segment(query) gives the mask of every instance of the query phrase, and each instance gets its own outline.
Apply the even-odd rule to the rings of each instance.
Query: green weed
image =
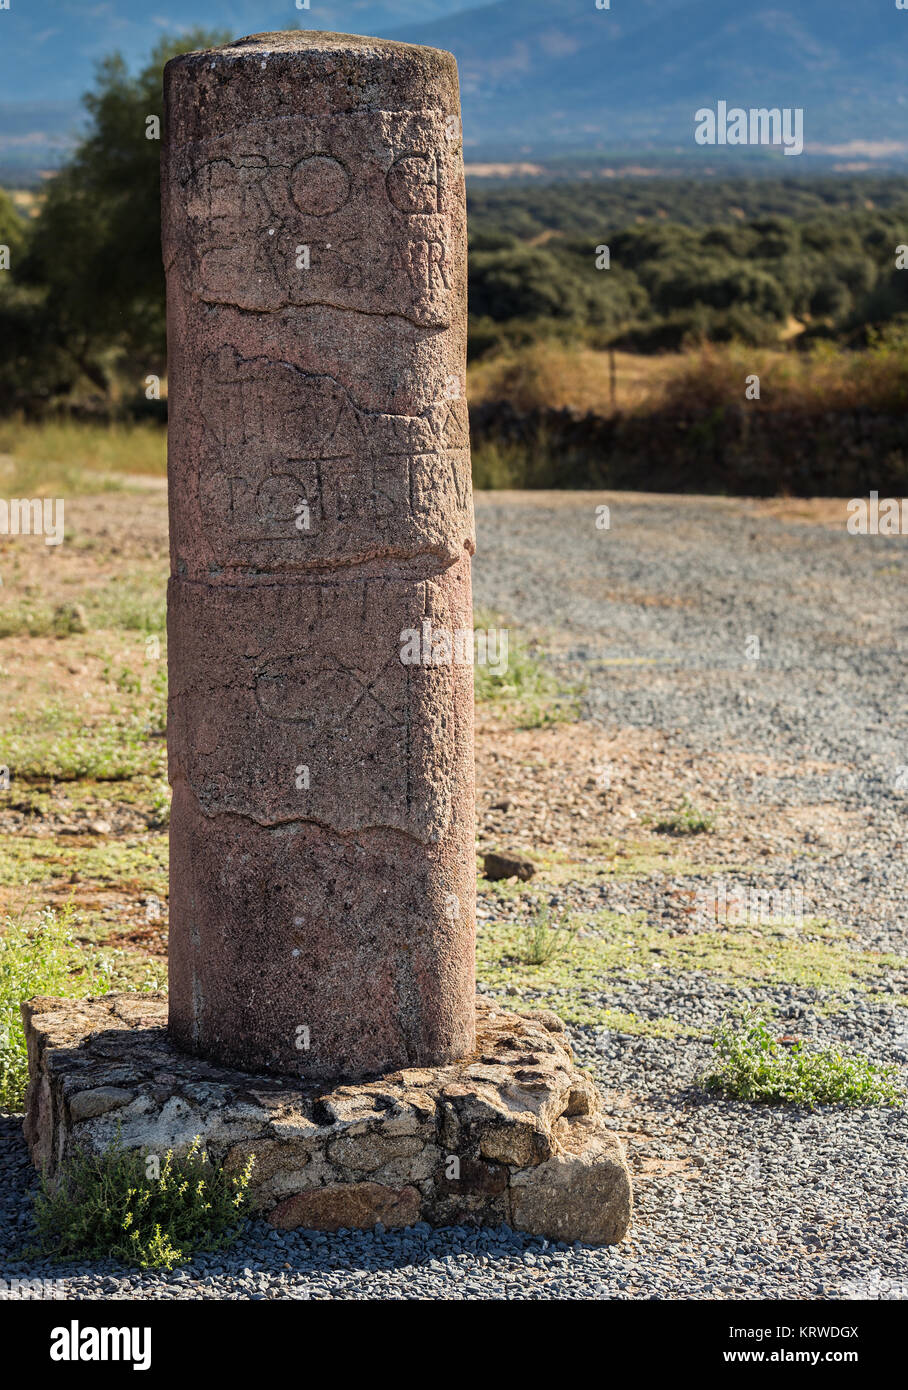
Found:
[[[474,668],[474,688],[476,701],[498,706],[519,728],[535,728],[579,719],[581,689],[560,679],[547,665],[544,652],[536,642],[526,642],[512,629],[505,629],[508,633],[506,670],[496,672],[489,664],[476,664]],[[474,630],[501,630],[501,622],[493,615],[478,610],[474,617]]]
[[[110,967],[106,957],[86,955],[73,940],[73,910],[67,906],[59,913],[45,908],[34,924],[8,918],[0,936],[0,1107],[13,1111],[22,1110],[28,1076],[26,1044],[20,1014],[20,1003],[40,994],[73,997],[106,992],[110,985]]]
[[[531,967],[544,965],[564,954],[570,947],[580,928],[567,913],[554,914],[549,908],[540,908],[532,915],[529,922],[518,927],[519,945],[519,959]]]
[[[100,1155],[78,1151],[53,1183],[44,1180],[35,1200],[35,1218],[40,1252],[60,1260],[72,1258],[113,1259],[141,1268],[170,1268],[189,1259],[195,1251],[222,1250],[234,1240],[243,1222],[241,1211],[253,1168],[252,1156],[240,1174],[230,1176],[211,1163],[197,1136],[184,1157],[175,1158],[170,1149],[159,1163],[155,1156],[124,1149],[119,1142]]]
[[[692,835],[712,832],[715,828],[715,817],[698,809],[685,797],[675,813],[655,823],[654,828],[658,833],[677,835]]]
[[[788,1045],[779,1041],[763,1018],[749,1013],[737,1026],[727,1018],[717,1029],[713,1041],[718,1063],[701,1080],[705,1088],[736,1100],[767,1103],[804,1105],[843,1104],[854,1106],[898,1104],[904,1093],[895,1067],[878,1065],[861,1056],[848,1057],[831,1047],[808,1050],[800,1040]]]

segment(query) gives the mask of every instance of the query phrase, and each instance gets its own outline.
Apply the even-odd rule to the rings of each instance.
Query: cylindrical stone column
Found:
[[[163,159],[163,239],[168,291],[170,536],[168,740],[172,789],[170,896],[170,1029],[178,1045],[219,1062],[324,1081],[450,1061],[469,1053],[474,1041],[474,819],[470,557],[474,548],[467,417],[464,395],[466,311],[465,199],[456,64],[450,55],[430,49],[335,34],[290,32],[262,35],[172,60],[165,71],[166,135]]]

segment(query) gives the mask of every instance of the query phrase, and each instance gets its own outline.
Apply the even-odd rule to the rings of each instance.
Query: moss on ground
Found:
[[[13,709],[7,713],[0,752],[17,790],[19,784],[40,781],[106,781],[129,780],[144,776],[159,777],[163,774],[167,758],[164,740],[166,691],[157,673],[152,689],[144,691],[131,674],[129,681],[119,675],[107,712],[81,713],[76,705],[56,699],[28,708]]]
[[[478,977],[484,984],[516,996],[530,1006],[551,1007],[570,1023],[664,1036],[696,1036],[697,1030],[684,1028],[672,1019],[639,1019],[623,1014],[627,1027],[615,1024],[616,1011],[604,1006],[602,993],[626,980],[638,981],[671,975],[706,975],[739,988],[756,988],[784,984],[819,991],[831,1011],[855,990],[869,991],[886,971],[908,966],[901,958],[856,948],[849,936],[826,921],[807,921],[798,928],[780,921],[671,935],[647,922],[643,914],[627,916],[604,911],[587,918],[584,931],[567,939],[562,950],[542,965],[531,965],[523,957],[524,928],[512,922],[481,925],[477,935]]]
[[[506,881],[492,882],[482,877],[482,854],[478,854],[479,891],[505,899],[531,895],[541,886],[557,886],[563,884],[588,884],[603,880],[629,880],[659,876],[677,877],[757,872],[756,868],[738,863],[703,863],[679,853],[668,843],[642,840],[609,840],[590,846],[592,854],[581,857],[552,849],[524,849],[518,843],[508,848],[529,859],[536,865],[536,873],[531,881],[510,884]]]
[[[9,809],[17,811],[37,822],[54,817],[80,815],[103,816],[105,811],[114,808],[131,811],[145,818],[156,814],[155,809],[167,784],[162,779],[141,776],[121,781],[105,781],[81,780],[59,783],[52,777],[15,784],[0,801],[0,810]]]
[[[52,886],[70,882],[77,883],[80,895],[92,886],[114,890],[130,895],[149,894],[164,897],[167,891],[167,836],[165,832],[150,833],[125,839],[103,839],[87,844],[81,842],[83,837],[7,837],[0,841],[0,885],[8,887],[25,885]]]

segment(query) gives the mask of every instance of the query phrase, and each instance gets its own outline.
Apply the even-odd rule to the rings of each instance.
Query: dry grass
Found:
[[[626,410],[639,408],[657,395],[662,384],[682,367],[682,355],[643,356],[619,352],[614,353],[615,380],[613,404],[610,353],[586,347],[571,347],[552,341],[541,341],[523,348],[507,351],[471,365],[468,375],[468,393],[471,404],[478,405],[485,401],[509,400],[518,410],[530,410],[541,407],[572,408],[608,415],[615,409]]]
[[[166,430],[157,424],[99,424],[79,421],[51,420],[35,423],[15,418],[0,419],[0,455],[5,463],[3,485],[10,495],[41,495],[62,486],[69,492],[98,491],[98,474],[116,478],[128,474],[161,477],[166,475]],[[88,488],[77,486],[82,472],[93,474]]]
[[[898,414],[908,406],[908,341],[895,335],[882,338],[862,352],[845,352],[831,345],[819,345],[811,353],[735,346],[710,346],[682,353],[648,356],[614,352],[614,373],[609,352],[544,340],[476,362],[468,370],[468,394],[472,405],[507,399],[520,411],[570,407],[607,416],[616,412],[642,414],[652,411],[707,414],[719,406],[745,404],[755,409],[794,410],[821,413],[849,410]],[[0,418],[0,471],[6,494],[34,496],[64,490],[69,495],[99,491],[99,475],[106,475],[108,488],[127,475],[166,476],[166,430],[160,425],[49,420],[39,423]],[[507,459],[479,459],[479,486],[505,486],[523,477],[522,469],[515,474]],[[745,378],[754,374],[760,377],[760,401],[745,401]]]
[[[682,357],[676,370],[665,379],[659,399],[652,405],[690,412],[692,405],[703,411],[745,401],[745,379],[753,374],[760,377],[760,400],[746,403],[758,407],[818,414],[839,411],[901,413],[908,403],[908,359],[904,340],[894,337],[880,339],[862,352],[847,352],[828,344],[819,344],[809,353],[779,353],[742,347],[708,348]]]
[[[608,352],[544,341],[481,360],[469,368],[468,393],[472,404],[508,399],[518,410],[570,407],[607,416],[616,411],[642,413],[658,410],[707,413],[721,405],[747,404],[752,407],[822,413],[845,410],[901,412],[908,402],[908,343],[897,335],[882,337],[862,352],[849,352],[821,343],[809,353],[737,346],[708,346],[683,353],[641,357],[616,351],[614,392]],[[760,399],[752,402],[745,399],[745,379],[754,374],[760,377]]]

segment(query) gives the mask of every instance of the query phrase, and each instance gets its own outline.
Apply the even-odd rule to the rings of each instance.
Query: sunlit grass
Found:
[[[85,950],[75,942],[76,912],[69,905],[59,913],[47,908],[31,918],[8,918],[0,926],[0,1108],[15,1111],[23,1108],[28,1075],[27,1052],[20,1010],[21,1003],[37,996],[76,997],[104,993],[113,988],[154,989],[161,987],[160,968],[143,961],[141,979],[134,970],[123,969],[130,958],[124,951]]]
[[[162,477],[166,475],[166,429],[161,425],[149,423],[100,423],[60,420],[29,422],[16,418],[0,419],[0,457],[7,456],[3,488],[12,496],[39,496],[58,491],[70,496],[120,488],[123,484],[117,476],[130,474]]]
[[[903,959],[857,948],[842,932],[827,922],[807,920],[797,929],[781,921],[672,935],[648,921],[643,913],[625,915],[601,910],[582,921],[580,932],[566,933],[559,941],[559,949],[544,960],[531,960],[532,927],[512,921],[481,924],[477,932],[477,973],[482,983],[520,998],[526,1005],[550,1007],[569,1023],[606,1027],[611,1010],[602,1003],[603,991],[619,981],[703,975],[741,987],[756,988],[788,985],[816,991],[829,1013],[853,991],[870,989],[888,969],[904,967]]]
[[[821,415],[834,410],[902,411],[908,401],[908,357],[904,330],[896,326],[874,337],[863,351],[850,351],[831,343],[819,343],[809,352],[726,344],[657,355],[615,354],[614,386],[609,352],[545,339],[521,347],[504,349],[471,365],[468,377],[468,396],[474,406],[489,401],[507,401],[520,411],[571,408],[603,415],[677,410],[707,414],[718,405],[741,405],[744,380],[752,374],[759,376],[762,395],[751,403],[754,409],[801,410]],[[508,449],[500,447],[498,459],[479,450],[480,478],[498,469],[514,479],[524,476],[508,458]],[[521,486],[520,482],[482,482],[480,486]]]
[[[477,663],[474,668],[475,700],[503,714],[517,727],[536,728],[579,718],[580,687],[562,681],[546,662],[544,652],[536,642],[528,642],[515,630],[502,625],[500,618],[484,610],[477,610],[474,615],[474,629],[507,634],[506,659],[484,664]],[[495,653],[499,658],[505,654],[500,640]]]
[[[115,677],[112,683],[117,691],[112,711],[106,718],[84,719],[72,704],[58,700],[7,712],[3,732],[3,761],[15,781],[127,780],[140,775],[162,777],[166,761],[164,734],[166,727],[166,671],[157,666],[147,683],[137,691],[132,683],[140,679],[132,675],[129,689]]]

